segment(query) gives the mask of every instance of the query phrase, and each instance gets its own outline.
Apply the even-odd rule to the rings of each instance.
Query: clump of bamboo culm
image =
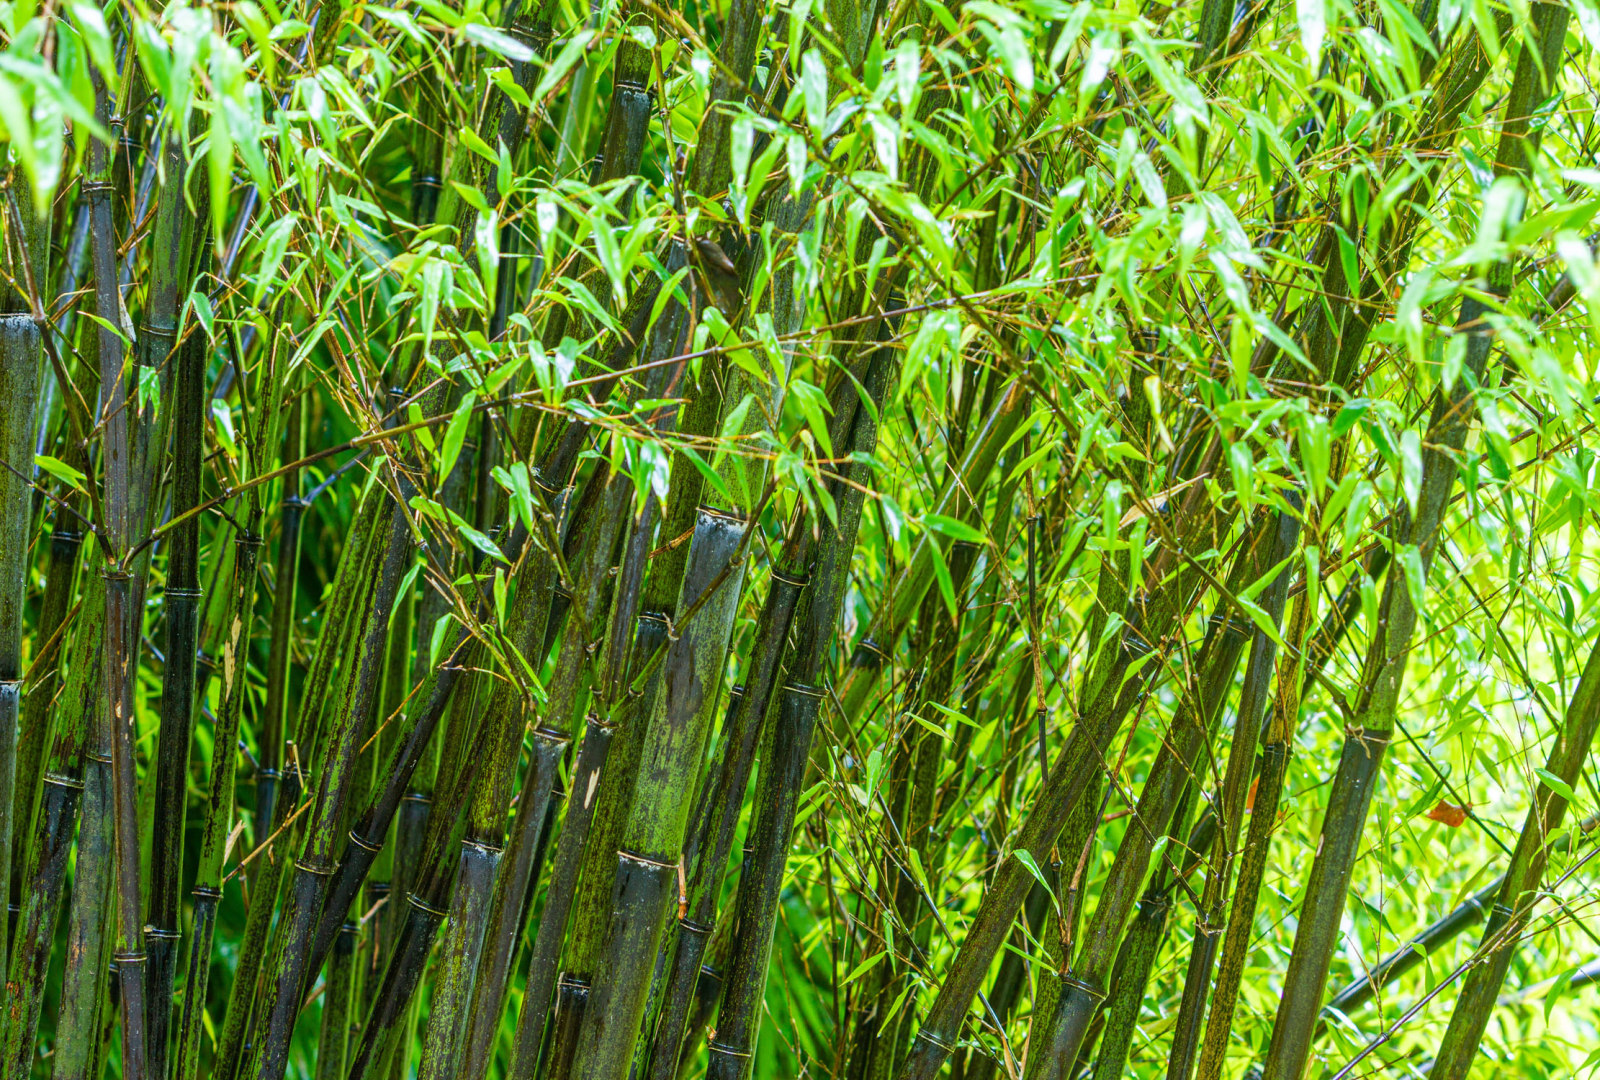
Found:
[[[0,42],[0,719],[0,1080],[577,1080],[1293,1078],[1391,1072],[1581,1076],[1597,1014],[1592,753],[1600,712],[1592,500],[1600,190],[1589,117],[1594,20],[1554,5],[1135,5],[490,0],[480,5],[96,5],[13,9]]]

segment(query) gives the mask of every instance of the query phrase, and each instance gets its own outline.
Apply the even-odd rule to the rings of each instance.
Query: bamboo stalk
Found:
[[[552,732],[542,728],[534,731],[534,755],[520,794],[505,867],[496,880],[493,904],[484,934],[485,950],[476,979],[467,1018],[468,1029],[459,1074],[472,1080],[480,1080],[487,1073],[502,1015],[516,944],[522,935],[526,902],[538,877],[540,857],[546,846],[552,794],[561,760],[570,740],[563,732]]]
[[[229,632],[221,650],[223,680],[219,709],[214,729],[213,756],[199,866],[195,879],[193,926],[174,1065],[175,1080],[193,1080],[198,1073],[199,1057],[205,1036],[205,1011],[217,907],[224,883],[222,871],[234,810],[234,795],[237,760],[236,742],[247,690],[242,658],[248,641],[245,626],[254,602],[256,564],[260,547],[259,537],[249,532],[235,538],[235,555],[227,602]],[[230,1014],[233,998],[241,995],[242,977],[248,974],[249,990],[253,992],[254,974],[243,962],[230,993]],[[277,891],[275,882],[270,890],[258,893],[256,906],[269,906]],[[241,954],[248,959],[258,949]],[[219,1054],[219,1065],[229,1059]]]
[[[859,456],[870,456],[877,444],[877,411],[863,409],[856,414],[849,445],[858,457],[843,469],[836,490],[836,525],[823,533],[813,565],[808,606],[796,616],[801,626],[779,699],[770,748],[770,764],[761,770],[750,832],[752,843],[737,895],[736,926],[714,1038],[707,1040],[712,1055],[707,1075],[714,1080],[741,1080],[754,1051],[782,878],[820,703],[819,681],[839,615],[865,494],[862,484],[869,475]],[[869,402],[881,402],[895,365],[879,349],[864,381]]]
[[[617,879],[614,906],[597,993],[589,1007],[575,1057],[579,1074],[615,1075],[627,1069],[644,1015],[650,981],[648,971],[657,954],[669,906],[675,897],[676,874],[701,761],[743,579],[748,519],[703,508],[698,515],[678,610],[685,610],[701,596],[709,597],[667,646],[659,701],[645,732],[632,810],[617,850]]]
[[[146,1072],[144,978],[136,783],[133,749],[136,735],[132,688],[136,632],[133,622],[131,575],[126,564],[133,543],[127,379],[123,340],[115,328],[122,320],[118,291],[117,255],[112,216],[109,148],[98,139],[90,139],[84,190],[91,221],[96,304],[102,323],[97,332],[102,398],[103,528],[107,546],[106,589],[105,687],[109,717],[117,923],[116,958],[119,974],[124,1074],[131,1080],[143,1080]],[[115,134],[109,95],[97,71],[92,71],[96,119]],[[5,767],[0,765],[0,785],[4,784]]]
[[[1221,940],[1236,851],[1258,745],[1267,737],[1262,721],[1269,703],[1269,691],[1276,654],[1276,642],[1259,628],[1254,632],[1218,803],[1218,821],[1204,889],[1198,905],[1197,920],[1167,1074],[1170,1080],[1187,1080],[1195,1066],[1205,1018],[1207,993]],[[1285,569],[1266,591],[1261,607],[1275,629],[1282,620],[1289,575]],[[1300,522],[1287,512],[1280,512],[1277,519],[1276,555],[1287,559],[1299,534]]]
[[[1267,865],[1267,857],[1292,754],[1293,736],[1300,708],[1304,662],[1301,648],[1317,608],[1317,589],[1309,582],[1297,600],[1278,673],[1276,697],[1264,741],[1262,764],[1255,786],[1255,798],[1246,843],[1239,857],[1239,879],[1234,890],[1211,1008],[1197,1070],[1201,1080],[1214,1080],[1221,1075],[1248,949],[1254,935],[1254,917]]]
[[[29,479],[33,474],[34,410],[37,399],[42,343],[38,325],[30,314],[0,314],[0,900],[9,901],[11,894],[12,850],[16,808],[15,785],[18,724],[22,713],[21,650],[33,515]],[[5,945],[0,944],[0,966],[6,965]]]
[[[149,1023],[147,1052],[154,1076],[167,1076],[172,989],[177,957],[189,758],[196,707],[196,664],[200,620],[199,518],[197,514],[180,523],[170,539],[164,600],[168,620],[162,690],[162,716],[156,756],[156,799],[152,817],[149,919],[144,935],[149,956]],[[190,512],[200,504],[201,458],[204,441],[205,361],[210,347],[198,332],[179,348],[175,406],[173,506],[175,515]]]
[[[1310,874],[1283,991],[1283,1007],[1277,1014],[1265,1062],[1265,1080],[1287,1080],[1300,1074],[1307,1060],[1346,896],[1379,768],[1389,741],[1417,615],[1402,575],[1390,574],[1384,591],[1380,627],[1374,634],[1363,673],[1362,692],[1329,797],[1319,849]],[[1471,387],[1482,381],[1492,337],[1482,323],[1486,304],[1464,297],[1456,327],[1469,333],[1461,377],[1454,388],[1439,387],[1424,443],[1422,484],[1415,519],[1400,538],[1417,547],[1425,580],[1439,539],[1442,521],[1456,478],[1455,457],[1464,445],[1475,410]],[[1498,164],[1510,169],[1522,160],[1527,118],[1532,112],[1542,59],[1525,47],[1519,54],[1516,94],[1507,101]],[[1438,127],[1446,127],[1444,110],[1471,96],[1487,75],[1490,63],[1473,40],[1447,72]],[[1565,21],[1547,13],[1539,25],[1539,51],[1551,56],[1550,69],[1559,55],[1549,52],[1564,34]],[[1505,281],[1510,267],[1504,264],[1490,275],[1493,282]]]
[[[1209,849],[1217,818],[1209,810],[1189,833],[1186,845],[1183,839],[1190,817],[1190,794],[1173,817],[1167,832],[1170,846],[1184,845],[1185,863],[1175,868],[1167,858],[1160,863],[1140,901],[1138,911],[1127,934],[1114,969],[1106,1012],[1106,1022],[1091,1080],[1116,1080],[1124,1076],[1140,1013],[1147,997],[1147,989],[1169,920],[1172,888],[1202,862],[1193,854]]]
[[[280,1080],[287,1064],[289,1042],[308,980],[313,973],[308,964],[313,937],[326,900],[328,882],[335,869],[333,845],[349,791],[364,719],[371,711],[386,650],[388,624],[401,574],[411,555],[405,515],[397,505],[387,509],[382,565],[362,632],[349,706],[341,711],[331,732],[318,792],[306,826],[305,837],[290,886],[289,904],[280,921],[268,990],[256,1028],[256,1080]]]
[[[561,944],[566,930],[591,828],[600,808],[606,805],[607,780],[619,769],[610,754],[616,729],[591,715],[575,774],[568,812],[558,845],[547,897],[531,951],[523,1004],[507,1075],[515,1080],[526,1080],[537,1074],[557,973]],[[637,639],[640,652],[652,647],[651,635],[643,629]],[[659,637],[665,639],[665,624],[652,621],[647,625],[659,628]]]
[[[295,758],[297,766],[286,771],[283,793],[275,798],[274,817],[268,824],[269,836],[281,827],[301,794],[316,722],[334,688],[337,658],[346,651],[371,597],[366,574],[374,547],[371,536],[379,524],[380,500],[368,499],[358,510],[336,571],[323,632],[307,676],[308,698],[304,703],[296,733],[298,743],[308,747],[307,759]],[[231,984],[213,1071],[223,1080],[234,1080],[240,1070],[253,1012],[259,974],[266,957],[268,936],[288,858],[279,857],[275,846],[274,857],[258,860],[265,864],[251,882],[252,894],[259,899],[250,905],[237,967]],[[226,837],[232,805],[232,775],[223,776],[214,762],[205,836]],[[196,880],[197,913],[203,901],[214,907],[216,897],[198,891],[203,887],[215,892],[222,888],[221,863],[205,862],[207,849],[203,846],[201,870]],[[196,969],[191,959],[184,999],[186,1004],[195,992]],[[191,1080],[193,1074],[181,1070],[197,1068],[198,1061],[181,1062],[177,1080]],[[224,817],[213,827],[211,819],[220,813]],[[281,841],[285,851],[292,842],[292,837]],[[191,1048],[198,1053],[198,1041]]]
[[[58,1080],[88,1080],[99,1075],[93,1067],[99,1040],[99,1013],[106,986],[108,949],[106,908],[112,892],[109,735],[104,707],[104,578],[97,574],[86,576],[82,611],[73,653],[82,677],[73,676],[72,683],[81,688],[76,700],[87,712],[83,794],[67,930],[67,955],[80,959],[64,968],[51,1073]],[[7,1068],[15,1059],[7,1055]]]
[[[288,423],[289,443],[285,453],[292,463],[284,476],[279,535],[274,575],[275,589],[271,611],[266,682],[266,697],[259,725],[259,766],[256,773],[255,817],[257,832],[275,821],[279,786],[283,778],[285,722],[288,707],[292,633],[298,580],[302,523],[308,506],[300,496],[299,469],[292,464],[304,456],[305,444],[304,399],[296,397],[291,405]]]

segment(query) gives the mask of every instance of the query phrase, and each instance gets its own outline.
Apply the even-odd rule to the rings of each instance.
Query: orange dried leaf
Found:
[[[1466,820],[1469,807],[1463,807],[1441,800],[1436,806],[1428,811],[1425,816],[1430,819],[1443,823],[1453,828],[1461,826]]]

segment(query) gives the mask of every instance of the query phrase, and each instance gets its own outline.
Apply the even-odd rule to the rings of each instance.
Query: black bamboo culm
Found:
[[[1197,909],[1196,923],[1167,1073],[1169,1080],[1188,1080],[1199,1052],[1211,978],[1225,926],[1227,904],[1244,816],[1259,746],[1267,734],[1261,724],[1268,712],[1277,649],[1274,639],[1258,628],[1253,634],[1233,734],[1217,800],[1217,823],[1205,884]],[[1275,630],[1282,619],[1290,578],[1285,566],[1265,592],[1261,608]],[[1274,554],[1286,560],[1299,533],[1300,523],[1291,513],[1280,513],[1275,522],[1278,545]]]
[[[1254,918],[1268,863],[1268,854],[1292,755],[1293,737],[1300,706],[1304,658],[1303,647],[1317,608],[1318,592],[1308,580],[1296,601],[1288,632],[1284,637],[1285,650],[1277,674],[1276,694],[1267,728],[1261,740],[1263,744],[1260,770],[1255,781],[1255,798],[1245,845],[1238,855],[1239,870],[1226,923],[1226,931],[1197,1069],[1200,1080],[1217,1080],[1221,1073],[1249,947],[1254,938]],[[1226,883],[1223,870],[1213,868],[1207,877],[1208,890],[1213,876]],[[1276,614],[1282,614],[1282,599],[1276,598]]]
[[[837,524],[823,532],[812,566],[810,587],[796,616],[799,628],[777,704],[767,760],[758,779],[754,815],[750,828],[751,848],[745,860],[736,905],[736,929],[730,949],[715,1037],[709,1039],[710,1061],[708,1075],[719,1080],[742,1080],[753,1054],[783,873],[822,696],[818,683],[838,619],[865,498],[866,468],[854,463],[843,471],[836,495]],[[867,369],[866,400],[875,407],[856,412],[848,445],[857,454],[870,455],[877,445],[878,409],[897,368],[888,349],[877,349]]]
[[[1264,1065],[1265,1080],[1284,1080],[1301,1075],[1308,1056],[1350,882],[1379,769],[1390,738],[1418,614],[1409,588],[1398,574],[1390,574],[1381,601],[1380,626],[1374,630],[1363,672],[1359,702],[1332,786],[1317,853],[1308,882],[1284,984],[1282,1007],[1277,1013]],[[1438,545],[1444,513],[1457,479],[1456,461],[1476,413],[1472,388],[1483,381],[1492,342],[1484,301],[1471,297],[1463,298],[1456,327],[1466,334],[1466,351],[1455,386],[1441,385],[1434,395],[1415,513],[1404,540],[1416,546],[1425,577]],[[1520,48],[1512,95],[1506,99],[1497,167],[1505,172],[1523,172],[1536,143],[1528,126],[1547,74],[1557,69],[1566,23],[1564,8],[1540,11],[1531,39]],[[1437,127],[1448,129],[1458,103],[1470,96],[1486,77],[1491,64],[1476,46],[1467,48],[1447,71]],[[1490,288],[1503,296],[1509,288],[1512,267],[1503,259],[1490,268]]]
[[[400,579],[411,554],[408,524],[400,507],[392,504],[384,510],[385,525],[379,549],[384,553],[374,589],[373,601],[361,631],[350,700],[341,710],[330,733],[318,791],[308,818],[303,846],[295,861],[289,889],[288,906],[279,923],[267,991],[255,1029],[254,1073],[258,1080],[280,1080],[287,1065],[289,1042],[311,970],[308,963],[318,921],[322,917],[328,882],[335,869],[333,845],[350,791],[362,729],[376,694],[386,651],[388,625]]]
[[[200,503],[201,461],[204,443],[205,361],[209,351],[204,334],[196,332],[177,349],[173,431],[173,514],[181,519],[169,542],[166,585],[163,592],[167,629],[162,690],[162,716],[156,760],[156,796],[151,828],[151,880],[146,945],[149,956],[149,1015],[148,1052],[153,1076],[167,1076],[171,993],[177,960],[181,907],[181,888],[190,748],[196,708],[196,669],[200,615],[200,517],[194,512]]]
[[[256,536],[248,533],[235,539],[234,574],[227,587],[228,635],[221,648],[222,683],[214,732],[213,755],[198,869],[193,890],[194,912],[174,1067],[175,1080],[194,1080],[198,1073],[202,1045],[206,1040],[205,1009],[217,909],[224,885],[223,866],[233,817],[237,755],[235,747],[247,692],[243,668],[244,619],[254,604],[255,572],[261,544]],[[256,905],[266,908],[267,897],[276,898],[276,881],[268,892],[261,884]],[[265,925],[257,931],[264,937]]]
[[[262,713],[255,786],[255,819],[259,840],[261,826],[277,821],[277,803],[283,780],[285,724],[289,701],[292,636],[301,549],[300,536],[308,504],[301,498],[299,460],[303,457],[305,445],[305,422],[303,398],[296,397],[290,407],[287,425],[288,438],[280,522],[274,574],[275,587],[271,609],[265,699]],[[264,871],[257,867],[251,877],[257,878]]]
[[[1433,1065],[1441,1080],[1461,1080],[1469,1074],[1521,937],[1541,893],[1555,832],[1559,830],[1570,801],[1551,782],[1539,783],[1509,867],[1493,902],[1480,951],[1486,953],[1485,961],[1469,968]],[[1569,705],[1563,725],[1550,752],[1544,771],[1572,791],[1600,726],[1600,646],[1593,649]],[[1567,11],[1543,4],[1538,16],[1542,28],[1566,26]],[[1546,60],[1553,64],[1557,56],[1547,53]]]
[[[1030,1060],[1042,1073],[1071,1068],[1104,995],[1126,923],[1133,910],[1156,843],[1181,802],[1199,752],[1213,737],[1226,687],[1230,686],[1253,630],[1240,614],[1220,611],[1209,620],[1207,635],[1196,659],[1197,678],[1173,722],[1173,737],[1165,742],[1134,810],[1135,823],[1125,836],[1104,885],[1077,956],[1070,961],[1070,976],[1063,984],[1045,1053],[1035,1053]],[[1283,558],[1284,529],[1270,516],[1252,531],[1229,576],[1230,593],[1247,586]]]
[[[22,642],[32,514],[30,491],[34,437],[33,420],[42,348],[39,326],[30,313],[0,314],[0,442],[0,565],[0,902],[11,898],[12,844],[30,823],[15,821],[15,791],[18,724],[22,714]],[[0,970],[6,970],[6,947],[0,944]]]
[[[518,1022],[508,1073],[514,1080],[527,1080],[537,1074],[557,979],[560,953],[593,821],[617,763],[609,756],[616,730],[596,716],[590,716],[568,801],[568,810],[556,852],[547,897],[530,952],[523,1007]],[[665,639],[665,624],[650,619],[645,625],[660,631],[657,635],[640,632],[637,641],[641,652]]]
[[[507,991],[535,888],[550,847],[549,835],[561,804],[571,793],[558,792],[560,764],[569,741],[564,735],[541,729],[534,734],[534,752],[523,790],[518,795],[517,812],[512,825],[505,870],[497,877],[491,913],[485,933],[483,954],[474,982],[461,1054],[460,1074],[479,1080],[487,1074],[502,1025]]]
[[[306,680],[310,688],[297,731],[297,741],[310,745],[318,715],[330,700],[337,703],[343,691],[334,694],[334,669],[371,600],[366,574],[374,548],[371,535],[379,523],[380,500],[370,499],[363,504],[351,526],[352,541],[342,553],[334,579],[334,598]],[[283,838],[256,862],[264,864],[250,882],[253,893],[263,899],[250,905],[234,980],[231,985],[215,1056],[215,1073],[230,1080],[239,1074],[253,1013],[258,977],[263,963],[280,887],[290,861],[277,853],[286,850],[292,838]],[[228,816],[232,811],[235,762],[214,763],[204,845],[218,838],[216,849],[203,846],[201,867],[196,879],[196,912],[205,904],[212,916],[223,884],[220,840],[227,835]],[[296,767],[285,770],[283,791],[275,798],[274,817],[266,823],[266,837],[280,831],[299,798],[307,772],[296,754]],[[208,966],[197,971],[191,960],[186,979],[184,1021],[203,1019],[187,1007],[198,987],[202,992]],[[199,1059],[180,1057],[177,1080],[192,1080]],[[227,692],[224,688],[222,720],[226,721]],[[198,1054],[198,1041],[187,1046]],[[183,1037],[191,1035],[185,1025]]]
[[[106,540],[104,686],[106,701],[107,748],[111,759],[114,876],[117,905],[115,956],[118,970],[124,1074],[132,1080],[144,1080],[146,1069],[144,961],[134,745],[136,740],[133,686],[137,631],[133,624],[133,581],[128,565],[135,525],[131,503],[131,452],[128,373],[124,365],[124,339],[116,329],[122,318],[113,219],[109,148],[96,138],[89,145],[85,193],[91,218],[96,304],[100,321],[97,337],[102,396],[103,533]],[[117,128],[108,91],[97,72],[94,77],[96,119],[115,134]]]
[[[28,771],[18,772],[19,740],[27,745],[29,732],[18,732],[24,713],[21,666],[33,506],[30,483],[35,473],[34,450],[44,326],[42,319],[50,249],[50,214],[35,204],[34,190],[19,168],[14,168],[5,206],[8,239],[5,271],[10,284],[0,288],[0,423],[0,800],[0,902],[10,903],[15,885],[12,879],[17,856],[32,848],[30,821],[18,815],[32,811],[37,759],[22,761]],[[30,671],[35,693],[48,693],[48,686],[39,686],[38,671]],[[41,730],[32,743],[41,751],[48,732]],[[0,970],[6,970],[6,944],[0,944]],[[41,612],[41,631],[48,627],[51,612]],[[18,801],[18,788],[28,794],[25,807]],[[29,719],[42,720],[43,714],[36,711]]]

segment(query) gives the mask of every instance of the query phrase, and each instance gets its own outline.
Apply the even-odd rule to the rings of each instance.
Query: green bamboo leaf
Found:
[[[39,467],[49,474],[78,492],[86,494],[85,481],[85,474],[57,458],[46,455],[36,455],[35,460]]]
[[[535,59],[535,54],[528,46],[492,27],[479,23],[469,22],[462,26],[462,33],[465,38],[488,49],[492,52],[509,60],[521,63],[525,63]]]
[[[1548,788],[1570,803],[1575,803],[1579,799],[1571,786],[1554,773],[1542,767],[1535,767],[1534,772]]]
[[[441,443],[438,471],[441,480],[451,474],[468,432],[474,413],[477,400],[477,392],[467,391],[447,424]]]
[[[838,985],[840,989],[852,983],[875,967],[887,956],[887,952],[881,951],[857,964]]]

